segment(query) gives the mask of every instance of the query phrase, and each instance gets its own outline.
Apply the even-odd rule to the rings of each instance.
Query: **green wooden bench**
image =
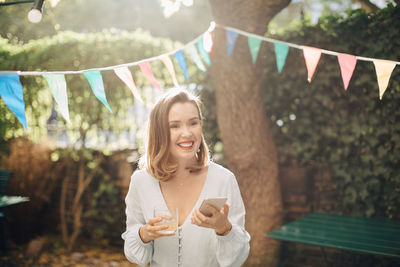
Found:
[[[30,201],[28,197],[16,196],[12,196],[6,195],[7,191],[8,181],[12,174],[12,171],[4,170],[0,169],[0,250],[2,251],[8,249],[7,237],[8,239],[7,232],[7,228],[6,224],[7,224],[5,209],[11,206]]]
[[[340,215],[319,213],[312,213],[302,218],[296,220],[266,234],[266,236],[279,240],[302,243],[320,247],[326,264],[327,262],[324,247],[372,254],[393,257],[397,260],[400,258],[400,222],[383,219],[368,218]]]

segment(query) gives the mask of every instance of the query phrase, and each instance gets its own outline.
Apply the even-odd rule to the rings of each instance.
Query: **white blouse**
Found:
[[[245,218],[245,210],[237,182],[233,173],[216,163],[210,162],[206,179],[200,195],[192,211],[187,217],[174,236],[162,237],[145,244],[139,236],[139,228],[153,217],[153,206],[158,205],[166,205],[160,188],[159,181],[151,176],[146,170],[137,170],[132,174],[129,190],[125,200],[126,204],[127,227],[122,236],[124,240],[124,253],[128,260],[142,266],[149,264],[153,267],[163,266],[167,267],[176,266],[182,267],[189,266],[207,267],[228,266],[241,266],[248,257],[250,236],[244,228]],[[232,229],[226,236],[218,236],[213,229],[201,227],[191,223],[191,215],[194,210],[199,208],[203,199],[212,197],[227,197],[229,206],[228,218],[232,225]]]

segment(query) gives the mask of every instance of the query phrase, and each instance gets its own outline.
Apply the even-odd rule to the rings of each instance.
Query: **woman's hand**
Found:
[[[160,237],[167,236],[171,236],[175,234],[176,233],[162,233],[158,231],[160,231],[168,229],[168,225],[154,225],[157,223],[161,222],[163,218],[159,217],[156,217],[151,219],[144,225],[139,229],[139,233],[140,237],[144,243],[147,243],[151,241]]]
[[[229,204],[224,204],[223,208],[219,211],[212,206],[207,204],[206,207],[210,211],[212,215],[210,217],[206,216],[197,209],[193,212],[191,220],[192,223],[202,227],[211,228],[215,230],[218,235],[225,235],[231,231],[232,226],[228,219],[229,208]]]

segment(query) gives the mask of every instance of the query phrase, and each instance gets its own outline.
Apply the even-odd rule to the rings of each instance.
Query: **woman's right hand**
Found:
[[[158,231],[166,230],[168,227],[168,225],[154,225],[157,223],[162,221],[162,217],[156,217],[147,221],[145,225],[144,225],[140,228],[139,233],[140,237],[144,243],[147,243],[151,241],[160,237],[167,236],[171,236],[176,234],[174,233],[161,233]]]

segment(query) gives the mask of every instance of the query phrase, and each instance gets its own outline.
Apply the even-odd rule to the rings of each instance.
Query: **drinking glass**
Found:
[[[170,234],[175,233],[178,227],[178,208],[172,207],[167,208],[167,207],[163,205],[159,205],[154,207],[154,217],[161,217],[162,221],[159,222],[154,225],[168,225],[168,228],[164,230],[158,231],[161,233],[166,234]]]

